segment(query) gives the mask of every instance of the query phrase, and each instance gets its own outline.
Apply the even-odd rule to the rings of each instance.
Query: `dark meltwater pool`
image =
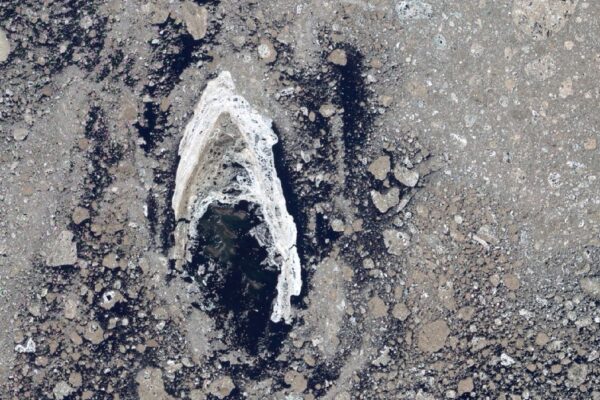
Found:
[[[195,244],[192,262],[187,265],[188,273],[196,278],[201,290],[201,307],[214,317],[220,327],[226,332],[232,341],[231,345],[243,347],[251,354],[275,351],[288,328],[282,323],[275,324],[270,321],[272,306],[276,293],[276,286],[279,273],[278,269],[265,263],[267,252],[249,232],[263,221],[258,207],[247,202],[240,202],[234,207],[211,205],[203,218],[197,223],[198,238]]]

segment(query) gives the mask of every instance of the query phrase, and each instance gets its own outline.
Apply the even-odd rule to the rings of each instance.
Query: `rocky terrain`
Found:
[[[220,0],[90,0],[2,1],[0,8],[0,399],[139,399],[150,400],[279,399],[283,400],[420,399],[600,399],[600,156],[597,107],[600,94],[600,3],[588,0],[337,0]],[[229,70],[239,93],[271,124],[278,141],[272,152],[288,210],[297,227],[296,247],[302,266],[302,292],[293,298],[291,323],[270,320],[279,271],[265,262],[266,250],[251,233],[265,218],[253,203],[214,204],[197,223],[198,234],[190,260],[177,263],[174,195],[180,140],[209,81]]]

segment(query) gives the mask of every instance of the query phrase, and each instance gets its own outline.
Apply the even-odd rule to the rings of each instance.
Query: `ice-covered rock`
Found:
[[[268,263],[280,269],[277,285],[277,294],[270,319],[275,322],[282,320],[291,321],[291,296],[299,296],[301,289],[301,267],[296,245],[297,230],[293,219],[287,211],[283,190],[275,169],[272,147],[278,140],[272,129],[272,121],[255,111],[244,98],[236,94],[234,82],[229,72],[222,72],[217,78],[210,82],[196,107],[193,117],[186,127],[179,149],[180,160],[177,171],[175,188],[172,204],[177,222],[174,256],[180,262],[191,261],[190,247],[197,235],[197,223],[207,211],[211,204],[233,206],[243,201],[255,204],[259,207],[264,221],[252,230],[252,234],[268,253]]]

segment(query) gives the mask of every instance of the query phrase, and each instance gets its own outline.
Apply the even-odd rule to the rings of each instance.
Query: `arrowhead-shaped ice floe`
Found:
[[[289,323],[291,319],[291,296],[300,295],[302,282],[300,262],[296,246],[297,230],[293,219],[287,211],[281,183],[276,173],[272,148],[278,140],[272,129],[272,120],[259,114],[246,100],[235,92],[235,85],[229,72],[223,72],[208,84],[195,110],[193,117],[186,127],[179,149],[180,160],[177,171],[175,188],[172,203],[178,225],[175,234],[175,258],[189,261],[191,256],[189,246],[196,236],[196,226],[211,204],[234,205],[244,200],[260,207],[264,221],[251,232],[268,253],[268,263],[280,269],[277,285],[277,292],[271,316],[271,321],[278,322],[282,319]]]

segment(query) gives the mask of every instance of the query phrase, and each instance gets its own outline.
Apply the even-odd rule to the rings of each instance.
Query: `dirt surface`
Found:
[[[600,95],[600,3],[587,0],[478,0],[200,1],[4,0],[0,8],[0,399],[308,399],[600,399],[600,163],[598,102]],[[289,210],[296,223],[303,278],[303,294],[293,299],[294,319],[291,325],[269,321],[275,271],[245,265],[238,270],[195,259],[182,267],[173,262],[175,220],[171,206],[180,139],[207,82],[223,71],[230,71],[240,94],[272,122],[279,139],[274,156]],[[206,231],[250,248],[242,226],[234,234],[218,227],[227,215],[255,224],[261,217],[246,207],[213,211]],[[210,246],[209,236],[197,246]]]

